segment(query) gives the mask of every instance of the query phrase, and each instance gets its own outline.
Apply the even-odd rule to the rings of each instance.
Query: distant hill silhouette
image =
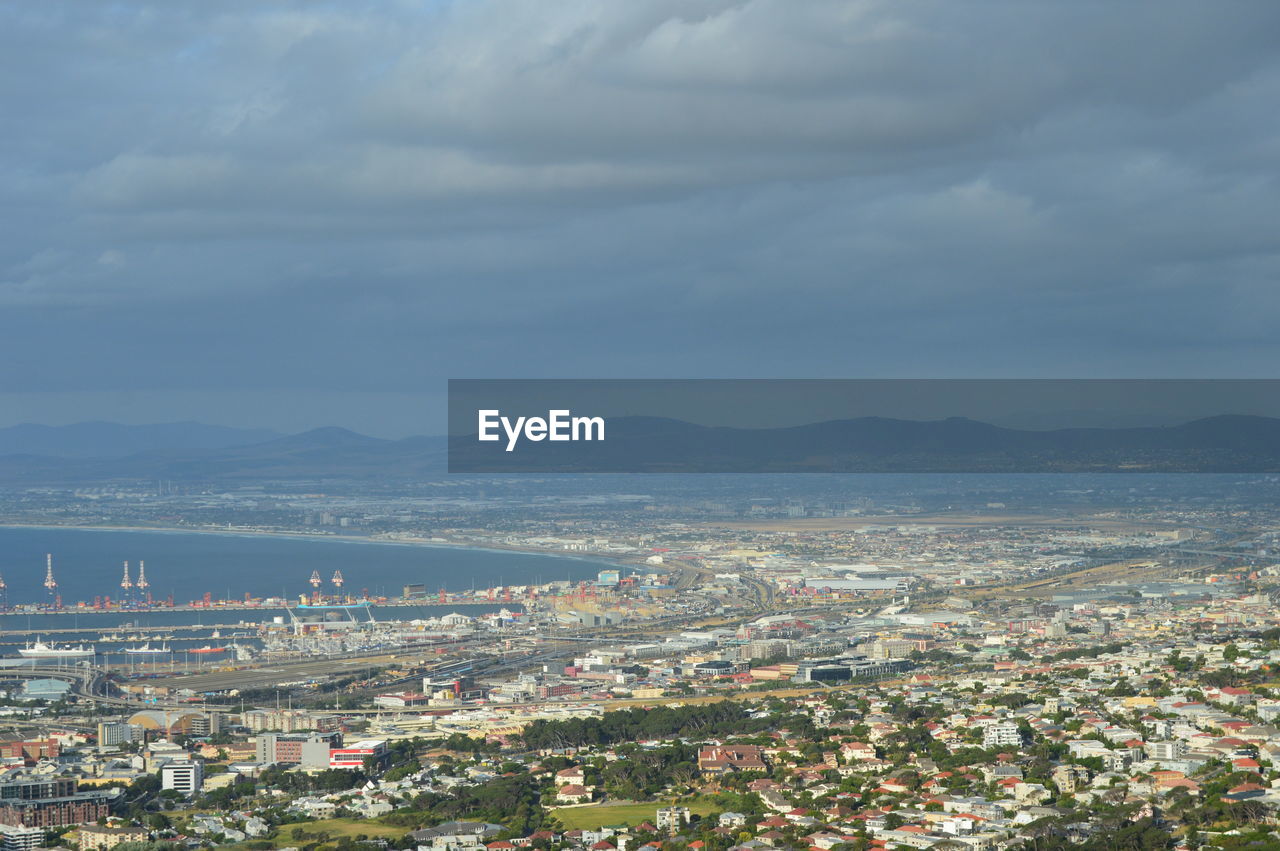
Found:
[[[152,449],[123,457],[67,459],[37,456],[29,454],[0,456],[0,482],[15,484],[163,480],[191,483],[237,483],[280,480],[385,479],[403,480],[438,475],[445,471],[446,438],[413,438],[402,441],[383,440],[333,426],[245,445],[203,449]]]
[[[85,422],[63,426],[24,424],[0,428],[0,456],[17,454],[69,458],[104,458],[121,457],[153,449],[214,449],[259,443],[282,436],[277,432],[265,429],[243,429],[189,422],[145,425],[130,425],[108,422]]]
[[[509,454],[502,443],[478,443],[473,435],[385,440],[334,427],[236,445],[202,446],[152,444],[148,449],[120,455],[124,441],[103,444],[109,451],[95,457],[58,455],[27,450],[0,454],[0,484],[19,485],[165,480],[190,483],[230,484],[269,481],[316,481],[407,482],[454,472],[1070,472],[1280,472],[1280,418],[1223,415],[1172,426],[1123,428],[1078,428],[1037,431],[1006,428],[964,418],[922,421],[869,417],[771,429],[708,427],[670,419],[647,417],[609,418],[605,441],[596,443],[522,443]]]
[[[990,472],[1280,472],[1280,418],[1224,415],[1173,426],[1118,428],[1079,428],[1036,431],[1005,428],[965,418],[923,421],[868,417],[769,429],[706,427],[663,418],[625,417],[608,419],[605,441],[597,443],[521,443],[514,452],[505,452],[505,443],[479,443],[473,435],[452,437],[451,470],[458,472]]]

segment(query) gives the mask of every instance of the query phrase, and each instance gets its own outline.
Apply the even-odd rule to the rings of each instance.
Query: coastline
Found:
[[[355,535],[344,535],[241,528],[201,528],[177,526],[138,526],[20,523],[0,520],[0,528],[97,532],[131,532],[161,534],[203,534],[251,538],[261,537],[285,540],[300,540],[354,544],[415,547],[438,549],[465,549],[483,552],[510,553],[601,563],[611,566],[620,564],[633,565],[642,563],[637,557],[613,554],[555,550],[509,545],[413,539],[403,540],[391,540]]]
[[[575,583],[594,580],[598,571],[616,568],[622,563],[615,556],[577,551],[563,551],[505,545],[488,546],[471,542],[416,539],[386,539],[374,536],[323,534],[237,527],[227,528],[192,528],[180,526],[9,522],[0,522],[0,533],[23,536],[14,540],[27,550],[38,544],[40,553],[50,550],[57,553],[62,540],[68,549],[80,551],[82,562],[86,553],[109,552],[114,548],[142,546],[167,551],[221,551],[225,545],[214,543],[214,537],[239,550],[244,558],[298,558],[304,564],[313,559],[332,564],[353,560],[357,563],[386,564],[391,573],[368,573],[365,583],[371,588],[380,583],[392,582],[390,586],[375,589],[369,597],[382,599],[374,605],[435,605],[434,600],[399,599],[399,563],[423,561],[428,564],[477,564],[483,578],[479,584],[486,587],[502,585],[501,575],[527,577],[530,582],[534,575],[550,576],[556,574]],[[282,583],[280,590],[260,588],[256,573],[242,575],[227,585],[229,590],[238,581],[259,597],[276,596],[290,598]],[[169,591],[177,600],[197,600],[201,590],[194,581],[172,580],[179,586],[190,586]],[[71,596],[83,603],[93,599],[85,585],[96,587],[96,579],[73,575],[75,588]],[[311,549],[306,545],[326,542],[351,545],[383,545],[381,552],[332,548]],[[241,607],[237,596],[227,590],[225,598],[218,592],[221,604],[212,608],[229,611]],[[44,600],[39,588],[32,585],[18,592],[18,597],[29,602]],[[22,603],[16,603],[4,615],[31,614]],[[426,581],[433,586],[437,576],[453,587],[446,574],[426,573]],[[450,600],[444,605],[469,605],[487,603],[480,600]],[[90,613],[81,606],[69,605],[66,612]],[[545,568],[536,560],[521,560],[521,557],[538,557],[549,562]],[[114,578],[101,587],[113,596]],[[510,568],[504,568],[503,553],[513,557]],[[297,547],[277,542],[299,540]],[[73,540],[64,533],[85,533]],[[465,589],[457,586],[451,593],[462,594]],[[108,611],[122,612],[127,610],[118,606]],[[244,605],[248,609],[259,610],[259,605]],[[127,533],[136,533],[138,537],[129,540]],[[423,580],[405,577],[404,582]],[[264,539],[256,546],[252,539]],[[201,540],[197,535],[211,536]],[[120,576],[116,567],[113,576]],[[237,538],[241,544],[231,544]]]

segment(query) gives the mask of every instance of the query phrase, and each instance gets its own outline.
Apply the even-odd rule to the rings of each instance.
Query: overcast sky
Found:
[[[0,2],[0,423],[193,420],[291,430],[335,424],[382,436],[440,432],[446,377],[1244,377],[1275,376],[1280,357],[1280,50],[1280,2],[849,2],[758,0],[112,3]]]

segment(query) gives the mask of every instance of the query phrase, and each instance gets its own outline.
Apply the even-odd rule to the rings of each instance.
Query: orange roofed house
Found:
[[[763,771],[767,770],[761,747],[744,745],[716,745],[703,747],[699,752],[698,763],[703,774],[717,775],[739,771]]]

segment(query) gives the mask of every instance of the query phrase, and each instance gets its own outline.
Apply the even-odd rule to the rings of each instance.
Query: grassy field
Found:
[[[362,833],[372,837],[399,837],[409,832],[407,828],[387,826],[371,821],[359,819],[345,819],[338,818],[312,822],[299,825],[309,834],[325,832],[336,838],[343,836],[355,836]],[[281,832],[283,836],[288,837],[294,826],[290,825],[284,827]]]
[[[568,829],[593,829],[607,825],[627,824],[634,826],[646,821],[653,823],[658,808],[670,805],[670,802],[654,802],[605,804],[594,806],[561,808],[552,810],[552,814]],[[717,808],[709,799],[699,799],[694,801],[685,803],[695,814],[706,815]]]
[[[338,839],[345,836],[353,837],[363,834],[371,838],[398,838],[409,832],[406,828],[390,827],[366,820],[336,818],[293,825],[285,825],[271,841],[274,847],[294,847],[303,844],[292,838],[292,830],[296,827],[300,827],[310,835],[326,832],[331,838],[327,844],[331,844]],[[247,842],[225,846],[229,848],[246,848]],[[308,838],[307,843],[314,841]]]

